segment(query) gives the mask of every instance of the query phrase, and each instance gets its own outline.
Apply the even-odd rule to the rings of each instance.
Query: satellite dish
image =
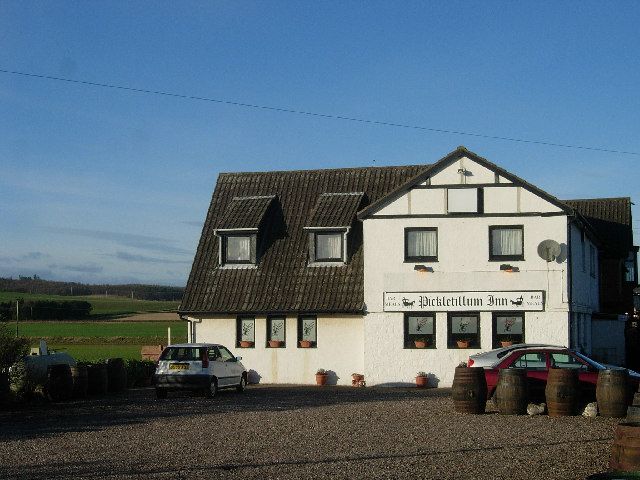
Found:
[[[537,251],[541,258],[548,262],[554,261],[561,253],[561,248],[559,243],[550,239],[542,241],[538,246]]]

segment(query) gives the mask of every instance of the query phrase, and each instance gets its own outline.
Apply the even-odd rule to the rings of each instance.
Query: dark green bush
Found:
[[[21,357],[28,354],[30,345],[28,339],[19,337],[17,339],[5,324],[0,324],[0,372],[7,373],[9,367]]]

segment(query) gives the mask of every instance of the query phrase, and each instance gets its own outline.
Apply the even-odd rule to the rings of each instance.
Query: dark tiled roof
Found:
[[[273,194],[266,196],[259,196],[237,197],[232,198],[227,206],[222,218],[217,228],[224,229],[258,228],[268,209],[275,197]]]
[[[631,201],[629,197],[607,198],[564,200],[566,204],[581,214],[594,229],[603,243],[603,249],[610,255],[626,257],[633,246],[631,207]]]
[[[357,192],[353,193],[324,193],[319,196],[310,220],[306,226],[309,227],[349,227],[353,222],[364,196],[363,192]]]
[[[349,235],[349,258],[346,266],[308,267],[307,234],[304,229],[313,217],[312,212],[322,193],[364,192],[364,204],[368,201],[375,201],[423,171],[428,165],[420,166],[385,167],[252,173],[229,173],[219,175],[180,309],[180,313],[295,312],[322,312],[353,313],[362,312],[364,308],[362,229],[361,223],[356,221]],[[218,251],[218,239],[213,232],[226,221],[226,212],[234,197],[277,195],[264,220],[265,241],[259,239],[263,252],[256,269],[231,269],[219,268]]]

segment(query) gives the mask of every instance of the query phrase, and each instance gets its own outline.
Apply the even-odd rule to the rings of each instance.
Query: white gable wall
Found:
[[[529,311],[525,313],[525,336],[527,342],[568,345],[571,337],[567,254],[568,250],[568,218],[560,208],[523,187],[512,184],[503,177],[496,178],[500,186],[493,187],[486,184],[497,184],[494,172],[464,157],[434,175],[425,185],[403,193],[390,204],[363,221],[365,277],[365,301],[367,312],[364,331],[365,343],[365,374],[368,382],[374,384],[394,384],[411,383],[419,369],[431,373],[440,386],[451,386],[455,366],[471,354],[492,349],[493,328],[491,311],[480,312],[480,348],[476,350],[447,348],[447,309],[436,312],[436,349],[404,349],[404,313],[384,311],[383,300],[385,292],[543,291],[545,296],[544,312]],[[524,261],[489,261],[489,227],[496,225],[522,225],[524,234]],[[404,262],[404,232],[407,227],[425,227],[438,228],[438,257],[436,262]],[[484,197],[484,213],[457,215],[447,213],[447,191],[450,185],[456,188],[466,185],[475,189],[478,184],[482,185]],[[537,249],[540,242],[551,238],[561,244],[563,253],[557,261],[548,263],[539,257]],[[508,263],[518,268],[518,272],[508,273],[500,270],[500,263]],[[417,272],[413,267],[418,263],[427,265],[432,271],[425,273]],[[467,170],[465,176],[457,172],[459,168]],[[584,310],[590,312],[594,305],[590,303]],[[576,278],[583,286],[585,278]]]

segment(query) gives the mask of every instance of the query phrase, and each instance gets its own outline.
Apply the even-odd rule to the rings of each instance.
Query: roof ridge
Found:
[[[220,172],[218,176],[250,175],[254,175],[256,174],[263,175],[283,174],[292,173],[325,172],[355,171],[370,170],[395,169],[406,168],[427,168],[433,164],[426,164],[391,165],[387,166],[368,166],[356,167],[334,168],[305,169],[291,170],[279,170],[257,171],[227,172]]]
[[[631,197],[630,196],[626,196],[624,197],[597,197],[587,198],[569,199],[565,199],[561,201],[584,201],[605,200],[622,200],[631,201]]]

